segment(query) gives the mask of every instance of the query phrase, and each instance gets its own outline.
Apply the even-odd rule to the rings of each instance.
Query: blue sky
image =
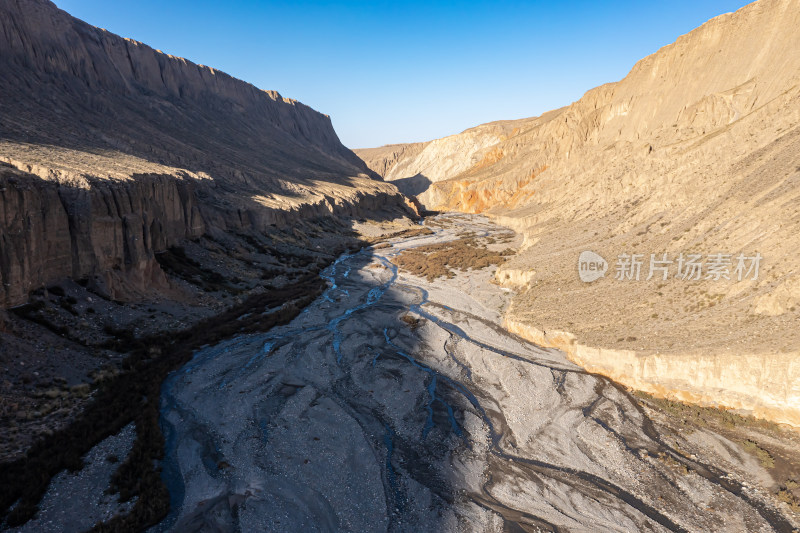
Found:
[[[80,19],[157,48],[224,71],[264,89],[272,89],[330,115],[341,141],[350,148],[378,146],[389,143],[422,141],[445,136],[488,121],[532,116],[573,102],[593,86],[623,78],[635,62],[720,13],[734,11],[749,2],[740,0],[720,0],[524,2],[407,2],[227,1],[187,0],[161,1],[56,0],[57,5]]]

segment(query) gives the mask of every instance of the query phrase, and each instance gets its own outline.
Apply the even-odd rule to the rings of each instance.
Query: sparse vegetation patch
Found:
[[[456,270],[463,272],[472,269],[478,270],[494,265],[499,265],[505,262],[506,258],[514,253],[510,248],[497,252],[489,250],[483,243],[479,243],[475,237],[470,236],[449,242],[426,245],[404,251],[393,260],[403,271],[426,278],[429,282],[440,277],[453,278]]]

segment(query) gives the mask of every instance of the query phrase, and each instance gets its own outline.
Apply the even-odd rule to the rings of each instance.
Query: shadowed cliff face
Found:
[[[119,517],[113,531],[140,530],[166,511],[167,499],[154,465],[163,448],[156,411],[161,380],[197,346],[249,330],[262,331],[292,318],[320,290],[316,272],[344,251],[392,234],[417,231],[409,217],[414,211],[395,187],[383,182],[338,141],[329,118],[297,102],[85,24],[42,0],[0,0],[0,231],[0,434],[0,529],[31,518],[50,478],[65,468],[80,468],[80,457],[98,441],[135,420],[137,451],[120,471],[118,490],[135,500],[130,516]]]
[[[328,116],[272,91],[264,91],[212,68],[163,53],[135,40],[125,39],[71,17],[47,0],[3,0],[0,39],[3,66],[15,76],[4,76],[4,89],[2,138],[61,146],[117,150],[156,162],[210,170],[224,169],[245,178],[248,170],[264,172],[263,163],[269,163],[269,177],[280,177],[282,169],[293,168],[296,177],[304,170],[348,174],[367,171],[361,162],[339,142]],[[231,157],[246,154],[242,161]],[[203,152],[213,145],[214,152]],[[78,131],[78,136],[66,135]]]
[[[197,239],[207,232],[262,233],[272,227],[284,227],[300,219],[311,220],[333,216],[350,218],[379,213],[402,216],[407,212],[394,193],[380,188],[350,191],[344,198],[329,197],[287,202],[285,207],[262,205],[256,201],[240,198],[240,205],[231,209],[226,206],[206,203],[213,193],[206,184],[168,174],[143,174],[124,182],[91,178],[84,187],[49,181],[0,163],[0,281],[0,302],[12,305],[26,301],[31,290],[65,278],[90,281],[95,289],[115,300],[129,300],[167,289],[169,284],[154,255],[189,239]]]
[[[114,288],[113,276],[125,269],[130,271],[132,283],[140,285],[150,284],[163,289],[167,281],[153,258],[153,251],[177,245],[182,239],[199,237],[206,228],[198,210],[192,183],[161,175],[142,176],[126,185],[110,182],[100,182],[89,188],[72,187],[49,182],[6,166],[0,166],[0,243],[2,250],[0,257],[0,277],[5,284],[0,292],[8,303],[25,302],[29,291],[54,280],[71,277],[78,279],[99,276],[98,281],[108,289]]]
[[[432,184],[416,196],[425,209],[485,213],[526,236],[523,249],[500,269],[496,281],[519,290],[506,322],[533,341],[564,348],[576,362],[635,387],[690,400],[748,409],[775,420],[800,425],[799,338],[796,326],[800,305],[799,242],[800,154],[800,3],[788,0],[760,0],[733,13],[721,15],[638,62],[623,80],[591,89],[577,102],[534,118],[488,124],[408,150],[399,145],[358,152],[372,168],[398,183],[422,173]],[[704,263],[714,253],[752,256],[757,252],[764,258],[758,278],[732,282],[705,279],[689,282],[676,279],[677,263],[672,263],[669,277],[646,280],[651,254],[676,260],[683,253],[702,254]],[[589,285],[580,281],[576,268],[580,253],[587,250],[599,253],[610,265],[605,277]],[[620,254],[641,254],[644,262],[640,281],[614,281]]]
[[[129,296],[166,283],[153,253],[211,231],[260,231],[319,216],[361,216],[368,212],[410,213],[397,189],[380,181],[337,137],[329,117],[271,91],[264,91],[213,69],[178,58],[86,24],[42,0],[0,0],[0,68],[5,73],[0,82],[0,162],[7,163],[0,171],[0,247],[0,306],[24,303],[28,291],[63,277],[96,277],[114,297]]]

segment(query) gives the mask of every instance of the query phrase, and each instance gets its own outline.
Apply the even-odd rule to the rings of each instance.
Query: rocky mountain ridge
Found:
[[[264,91],[214,69],[157,51],[142,43],[126,39],[73,18],[47,0],[1,0],[0,5],[0,67],[9,74],[0,79],[0,160],[6,164],[0,170],[0,305],[11,306],[23,303],[30,291],[65,277],[88,278],[107,294],[124,299],[166,283],[153,254],[205,233],[261,231],[316,217],[362,215],[366,213],[407,213],[404,200],[393,186],[382,183],[337,137],[329,117],[273,91]]]

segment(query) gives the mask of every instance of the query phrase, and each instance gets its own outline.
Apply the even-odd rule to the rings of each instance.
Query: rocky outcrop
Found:
[[[731,353],[685,352],[678,354],[638,353],[634,350],[614,349],[589,346],[577,342],[575,335],[562,331],[539,329],[529,323],[506,318],[504,325],[506,329],[538,345],[558,348],[564,351],[572,361],[591,372],[603,375],[629,387],[661,397],[668,397],[687,402],[743,410],[756,416],[800,428],[800,353],[755,353],[747,354]]]
[[[340,143],[329,117],[273,91],[264,91],[221,72],[162,52],[79,21],[45,0],[0,0],[0,66],[5,74],[0,79],[0,176],[0,306],[23,304],[29,291],[64,277],[90,280],[111,297],[124,298],[161,287],[167,282],[153,254],[209,231],[262,231],[313,217],[411,214],[397,189],[380,181],[358,157]]]
[[[286,227],[294,222],[332,216],[350,218],[379,213],[400,215],[413,212],[394,191],[379,188],[348,191],[347,195],[321,197],[316,199],[242,208],[215,205],[204,201],[207,185],[168,174],[137,175],[135,179],[124,182],[88,178],[84,186],[45,180],[5,164],[0,170],[0,301],[9,306],[24,303],[32,290],[67,277],[92,283],[93,289],[117,301],[135,298],[167,288],[167,281],[154,255],[188,239],[196,239],[208,231],[263,232],[270,227]]]
[[[523,249],[500,269],[497,281],[519,289],[507,319],[530,330],[568,332],[583,349],[579,362],[632,386],[684,398],[714,399],[721,405],[744,407],[774,419],[796,423],[800,404],[794,384],[800,340],[796,327],[800,299],[797,278],[799,221],[795,208],[800,198],[800,4],[792,0],[760,0],[734,13],[719,16],[637,63],[623,80],[592,89],[572,105],[517,122],[505,140],[475,143],[468,158],[455,137],[426,144],[425,152],[436,149],[424,171],[439,177],[416,196],[427,209],[484,213],[525,235]],[[675,277],[678,263],[673,262],[667,279],[658,276],[646,281],[651,254],[667,254],[674,262],[681,253],[718,254],[763,256],[759,278],[685,281]],[[581,251],[596,251],[610,263],[606,276],[590,284],[580,282],[576,267]],[[614,280],[619,254],[641,254],[643,265],[639,281]],[[385,175],[407,168],[417,173],[419,155],[397,162]],[[452,165],[458,158],[470,164]]]
[[[132,286],[165,287],[166,279],[154,260],[154,253],[175,245],[184,239],[198,237],[206,230],[190,183],[162,175],[142,176],[135,181],[122,185],[109,182],[99,182],[84,188],[49,182],[9,167],[0,167],[0,277],[3,283],[0,299],[10,305],[26,301],[30,290],[63,278],[90,279],[112,297],[119,297],[123,281]]]

